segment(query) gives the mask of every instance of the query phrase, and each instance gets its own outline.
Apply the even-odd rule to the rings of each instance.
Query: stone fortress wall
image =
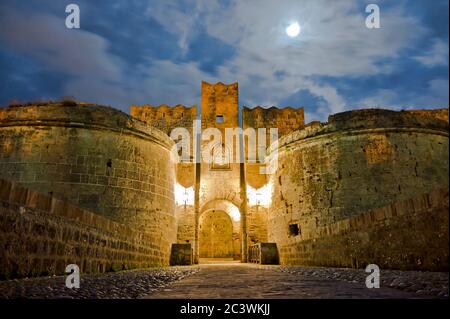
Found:
[[[210,220],[205,227],[230,225],[226,215],[238,208],[241,215],[241,221],[232,221],[233,258],[241,258],[244,238],[248,246],[260,242],[273,242],[277,244],[282,264],[299,264],[329,266],[361,267],[369,263],[378,263],[381,267],[399,269],[448,270],[448,109],[399,112],[375,109],[350,111],[329,116],[328,123],[313,122],[305,125],[303,108],[293,109],[261,108],[243,109],[243,128],[279,128],[278,169],[273,175],[259,174],[259,168],[266,163],[247,163],[214,170],[209,164],[174,163],[170,151],[173,144],[168,135],[176,127],[185,127],[192,133],[192,124],[197,115],[197,107],[131,106],[131,116],[111,108],[82,103],[70,106],[56,103],[42,106],[12,107],[0,109],[0,179],[16,182],[20,186],[78,207],[129,229],[133,233],[129,248],[144,252],[140,257],[119,257],[112,265],[92,258],[85,252],[86,260],[93,263],[93,269],[127,268],[145,264],[169,264],[170,244],[191,242],[198,249],[198,236],[216,239],[211,232],[199,234],[202,220],[219,212],[223,222]],[[220,129],[238,126],[238,85],[212,84],[204,82],[202,86],[202,128],[215,127]],[[175,184],[198,190],[196,203],[176,204],[174,191]],[[251,191],[268,190],[269,204],[261,205],[250,201]],[[152,242],[138,241],[144,233]],[[1,222],[5,233],[7,222],[5,217]],[[229,241],[223,251],[230,251]],[[242,202],[242,193],[249,197]],[[274,152],[274,144],[267,151]]]
[[[447,269],[448,264],[442,252],[448,251],[448,231],[439,225],[448,225],[448,221],[442,213],[445,202],[439,208],[433,207],[435,222],[423,227],[405,227],[417,224],[429,207],[425,205],[415,210],[401,204],[416,197],[431,196],[448,188],[448,109],[415,111],[360,110],[336,114],[329,117],[328,123],[313,122],[305,125],[303,108],[293,109],[263,108],[243,108],[243,128],[266,128],[277,127],[279,135],[279,155],[278,171],[272,176],[259,173],[260,163],[245,163],[245,179],[247,186],[258,189],[268,184],[272,186],[272,199],[269,207],[247,204],[246,217],[249,244],[265,241],[276,242],[280,251],[281,262],[285,264],[299,264],[358,267],[374,260],[385,267],[408,269]],[[214,123],[214,117],[218,114],[231,114],[226,109],[236,103],[235,99],[237,88],[219,83],[215,86],[205,83],[201,86],[206,92],[201,103],[207,105],[207,114],[202,116],[202,128],[220,126]],[[328,244],[314,244],[324,237],[323,229],[328,229],[362,216],[373,216],[373,209],[384,209],[396,204],[400,205],[399,217],[387,215],[381,224],[369,218],[361,228],[352,228],[353,234],[365,238],[333,237]],[[188,207],[180,216],[179,241],[194,240],[195,224],[194,207]],[[211,192],[220,191],[224,188],[217,182]],[[435,236],[432,248],[424,244]],[[237,114],[233,113],[224,119],[236,120]],[[201,178],[209,173],[204,167]],[[374,245],[371,253],[368,244]],[[420,243],[417,238],[427,239]],[[228,96],[229,101],[220,94]]]
[[[250,127],[253,128],[274,128],[278,128],[278,136],[280,137],[304,127],[304,107],[295,108],[289,107],[279,108],[275,107],[265,108],[258,106],[253,108],[243,107],[243,129]]]
[[[190,108],[182,105],[177,105],[172,107],[167,105],[154,106],[146,104],[142,106],[134,105],[130,107],[130,113],[132,117],[136,118],[145,123],[149,126],[157,128],[169,136],[172,132],[172,130],[179,127],[187,129],[192,138],[194,130],[193,124],[197,117],[197,108],[195,105]],[[176,239],[175,242],[180,243],[195,243],[195,213],[193,204],[185,205],[175,205],[175,215],[177,223]],[[190,162],[181,161],[175,165],[175,182],[186,189],[194,187],[195,179],[195,164],[193,163],[194,153],[193,154],[194,147],[191,139],[190,144],[191,149],[190,154],[191,158]]]
[[[155,240],[152,244],[164,258],[160,264],[168,264],[171,243],[176,240],[176,227],[174,197],[174,188],[175,172],[170,150],[173,143],[167,135],[159,130],[148,126],[124,113],[111,108],[87,104],[66,106],[57,103],[38,106],[14,107],[0,109],[0,178],[18,183],[22,186],[67,202],[100,215],[142,233],[151,234]]]
[[[373,109],[345,112],[330,116],[327,124],[315,123],[280,139],[278,147],[278,172],[269,178],[273,188],[268,224],[268,240],[277,243],[282,263],[354,267],[372,262],[389,268],[441,270],[448,269],[448,212],[444,209],[448,202],[435,203],[430,212],[426,210],[432,206],[417,199],[421,206],[400,205],[397,212],[383,215],[383,222],[378,222],[378,214],[373,220],[373,210],[409,200],[416,202],[416,198],[448,188],[449,151],[448,134],[448,110],[410,111],[399,112]],[[364,214],[369,214],[370,218],[352,228],[352,237],[345,231],[342,235],[327,233],[322,230],[352,223],[354,219]]]
[[[156,128],[170,136],[171,131],[175,128],[180,127],[186,128],[192,132],[193,121],[197,118],[197,106],[188,107],[179,104],[173,107],[164,104],[159,106],[153,106],[148,104],[141,106],[134,105],[130,106],[130,115],[135,118],[146,123],[151,123],[152,127]]]
[[[193,124],[197,117],[197,106],[188,107],[179,104],[172,107],[164,104],[159,106],[154,106],[147,104],[142,106],[134,105],[130,106],[130,115],[154,128],[156,128],[170,136],[174,128],[186,128],[192,136],[194,129]],[[193,186],[194,176],[194,164],[187,162],[179,162],[176,166],[177,181],[183,186],[187,188]],[[193,151],[192,139],[191,142],[191,150],[190,154],[192,163]]]
[[[302,129],[305,125],[304,120],[304,107],[294,108],[289,107],[280,109],[276,107],[264,108],[258,106],[252,109],[244,107],[242,112],[243,122],[243,130],[250,128],[254,128],[256,135],[257,143],[261,143],[258,129],[262,128],[266,129],[266,147],[270,146],[270,128],[277,128],[278,139],[294,131]],[[249,185],[257,189],[263,186],[267,183],[267,174],[260,174],[261,165],[264,161],[262,154],[258,154],[258,146],[255,155],[259,156],[255,161],[249,160],[249,152],[248,137],[244,138],[246,162],[246,180]]]
[[[66,265],[75,264],[79,266],[82,273],[101,273],[107,271],[117,271],[135,268],[141,268],[167,265],[168,255],[166,249],[161,249],[161,244],[165,247],[169,243],[161,243],[161,238],[149,233],[140,232],[123,224],[114,222],[107,218],[51,196],[34,191],[12,182],[0,179],[0,279],[6,279],[22,277],[45,276],[60,275],[65,273]]]
[[[254,108],[243,107],[242,116],[243,130],[250,128],[255,129],[256,137],[259,144],[261,138],[265,138],[267,148],[270,144],[270,128],[277,128],[278,139],[290,133],[304,128],[304,107],[294,108],[289,107],[281,108],[274,107],[264,108],[258,106]],[[257,205],[253,204],[247,204],[247,211],[249,244],[254,244],[268,241],[268,219],[271,209],[263,205]],[[268,184],[270,175],[265,174],[261,174],[260,170],[264,164],[264,159],[260,157],[255,162],[249,161],[248,140],[245,136],[244,141],[246,162],[245,165],[245,177],[248,189],[250,187],[257,191]],[[266,129],[266,136],[260,136],[258,131],[261,127]],[[270,194],[265,194],[261,196],[270,196]],[[256,152],[259,152],[257,147]]]

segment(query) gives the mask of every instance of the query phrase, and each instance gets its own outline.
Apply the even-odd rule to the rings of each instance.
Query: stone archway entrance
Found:
[[[194,251],[194,255],[199,263],[222,262],[226,259],[230,261],[236,261],[241,260],[242,254],[242,229],[240,212],[237,206],[232,201],[221,199],[217,199],[207,203],[200,209],[200,213],[196,221],[196,233],[195,237],[196,247]]]
[[[200,216],[199,223],[199,258],[233,258],[233,225],[230,216],[224,211],[219,210],[219,211],[212,210],[204,213]]]

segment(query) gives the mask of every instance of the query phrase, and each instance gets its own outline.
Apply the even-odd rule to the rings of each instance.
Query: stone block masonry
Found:
[[[11,107],[0,110],[0,178],[16,182],[23,186],[58,198],[132,228],[170,238],[170,242],[176,242],[176,231],[174,192],[175,172],[170,150],[173,143],[166,134],[124,113],[109,107],[81,103],[74,106],[66,106],[55,103],[39,106]],[[169,253],[170,245],[164,248]]]
[[[448,192],[441,197],[442,206],[427,206],[424,197],[440,189],[448,189],[449,148],[448,135],[448,110],[430,110],[397,112],[373,109],[346,112],[330,116],[328,123],[313,123],[303,129],[282,137],[278,145],[278,171],[270,177],[272,187],[272,198],[268,220],[268,242],[277,242],[280,252],[280,262],[286,264],[299,264],[346,267],[360,267],[369,263],[377,263],[380,267],[397,269],[438,270],[448,270]],[[389,209],[385,215],[383,209],[390,205],[399,205],[393,214]],[[355,220],[359,221],[346,230],[336,232]],[[401,203],[412,203],[412,207]]]
[[[171,131],[175,128],[182,127],[188,129],[191,134],[193,130],[193,121],[196,120],[197,114],[197,106],[188,107],[181,105],[177,105],[173,107],[166,105],[155,106],[147,105],[139,106],[133,104],[130,108],[130,115],[164,132],[170,136]]]
[[[364,267],[369,264],[376,264],[382,269],[448,271],[449,241],[448,189],[441,189],[384,207],[371,210],[356,217],[346,219],[318,228],[314,231],[288,239],[280,245],[281,264],[325,266],[356,268]]]
[[[8,181],[0,180],[0,278],[4,279],[29,276],[52,275],[64,274],[66,265],[74,263],[78,265],[82,273],[97,273],[147,267],[168,265],[170,243],[166,238],[139,231],[127,226],[112,221],[108,219],[53,197],[30,190]]]
[[[57,218],[47,210],[25,209],[23,214],[13,207],[2,207],[4,213],[2,247],[7,256],[2,273],[20,275],[27,274],[33,269],[33,274],[61,273],[63,264],[73,260],[81,264],[81,270],[87,272],[138,267],[148,265],[169,265],[170,247],[176,240],[176,226],[174,192],[175,170],[170,150],[173,143],[166,134],[124,113],[109,107],[83,103],[68,106],[60,103],[49,103],[45,105],[31,105],[0,109],[0,178],[66,203],[78,208],[69,209],[71,220]],[[111,232],[103,226],[113,222],[134,232]],[[78,222],[79,216],[85,210],[97,215]],[[52,237],[56,231],[62,239]],[[46,235],[50,228],[53,235]],[[143,238],[149,241],[144,244]]]

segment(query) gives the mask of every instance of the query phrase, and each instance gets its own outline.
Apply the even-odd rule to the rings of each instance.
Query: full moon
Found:
[[[301,29],[300,25],[296,22],[294,23],[293,23],[286,28],[286,34],[290,37],[296,37],[300,34],[301,30]]]

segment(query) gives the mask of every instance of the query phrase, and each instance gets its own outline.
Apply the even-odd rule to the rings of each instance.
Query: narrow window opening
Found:
[[[223,115],[217,115],[216,118],[216,123],[224,123],[224,119]]]
[[[295,223],[296,224],[289,224],[289,235],[292,236],[297,236],[301,234],[301,231],[299,225]]]

